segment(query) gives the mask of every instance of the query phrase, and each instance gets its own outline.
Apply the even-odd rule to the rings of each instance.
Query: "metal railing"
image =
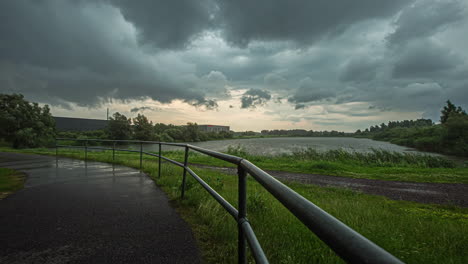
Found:
[[[269,263],[267,258],[247,218],[247,172],[306,226],[331,248],[335,253],[348,263],[402,263],[401,261],[386,251],[323,210],[247,160],[239,157],[202,148],[188,144],[129,140],[70,139],[64,138],[56,138],[56,154],[58,156],[58,148],[84,148],[86,160],[88,150],[112,150],[112,156],[115,161],[115,151],[135,152],[140,154],[140,169],[142,168],[143,154],[159,158],[158,163],[158,177],[161,177],[161,161],[164,160],[182,168],[183,168],[181,191],[182,199],[185,193],[186,176],[188,172],[238,223],[238,263],[247,263],[247,242],[256,263]],[[232,205],[201,178],[188,166],[189,150],[195,151],[237,165],[238,179],[238,210]],[[162,156],[161,145],[180,147],[184,148],[185,152],[183,163]],[[140,144],[140,150],[122,149],[116,148],[116,143]],[[158,144],[158,154],[143,151],[143,144]],[[61,145],[57,143],[64,140],[71,141],[84,142],[84,146]],[[112,144],[112,147],[89,146],[87,142],[103,142],[107,144]]]

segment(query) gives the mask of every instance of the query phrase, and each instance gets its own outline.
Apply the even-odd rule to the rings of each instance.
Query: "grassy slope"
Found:
[[[24,182],[24,175],[14,170],[6,168],[0,168],[0,199],[1,199],[14,192],[22,188],[23,188]]]
[[[453,207],[429,205],[399,201],[392,201],[382,197],[368,195],[344,189],[328,188],[292,183],[287,184],[296,191],[407,263],[468,263],[468,209]],[[149,158],[144,160],[144,169],[168,195],[182,216],[191,224],[206,261],[210,263],[235,263],[237,259],[237,238],[235,221],[189,176],[187,184],[186,200],[179,200],[182,169],[166,164],[162,166],[163,177],[157,178],[158,169],[156,159]],[[249,177],[248,184],[248,216],[259,239],[267,255],[272,263],[341,263],[340,259],[311,233],[280,204]],[[231,203],[236,206],[237,190],[237,182],[235,177],[207,170],[194,168],[197,173]],[[139,167],[138,156],[118,153],[117,162],[128,166]],[[88,158],[108,162],[112,160],[110,153],[90,153]],[[83,152],[67,152],[61,150],[62,154],[72,157],[83,158]]]

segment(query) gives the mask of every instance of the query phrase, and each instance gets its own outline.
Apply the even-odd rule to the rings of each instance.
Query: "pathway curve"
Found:
[[[147,175],[131,168],[103,163],[61,158],[56,161],[55,157],[9,153],[0,153],[0,166],[20,170],[27,174],[25,188],[0,201],[0,263],[200,263],[200,256],[190,228],[170,206],[165,195]]]
[[[427,183],[413,182],[391,181],[368,179],[351,178],[347,177],[321,175],[317,174],[309,174],[279,171],[275,171],[265,170],[272,176],[281,180],[290,181],[295,181],[308,184],[312,184],[322,186],[340,187],[352,189],[366,193],[376,195],[382,195],[394,200],[402,200],[413,201],[423,203],[438,204],[455,205],[464,207],[468,207],[468,184],[454,183]],[[237,174],[236,168],[229,168],[215,167],[196,164],[192,164],[198,167],[212,169],[231,174]]]

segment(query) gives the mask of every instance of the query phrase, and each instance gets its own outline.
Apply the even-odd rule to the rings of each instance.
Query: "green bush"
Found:
[[[371,129],[367,129],[363,132],[359,130],[354,134],[360,137],[365,136],[377,140],[388,141],[394,144],[417,148],[423,150],[461,156],[468,156],[468,116],[464,110],[454,105],[448,100],[446,105],[442,111],[441,124],[434,125],[430,120],[418,119],[420,120],[391,121],[387,125],[383,124],[379,126],[371,126]]]
[[[52,117],[48,106],[41,107],[36,103],[31,103],[25,100],[23,95],[19,94],[14,94],[10,95],[4,94],[0,94],[0,138],[12,144],[14,148],[30,147],[53,146],[55,135],[55,121]]]

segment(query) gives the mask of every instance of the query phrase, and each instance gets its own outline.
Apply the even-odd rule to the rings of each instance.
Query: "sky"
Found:
[[[430,118],[437,122],[443,105],[447,99],[468,109],[468,0],[357,0],[353,1],[323,0],[236,0],[182,0],[176,1],[142,0],[4,0],[0,2],[0,93],[22,93],[28,100],[50,105],[53,116],[59,116],[106,119],[106,109],[132,117],[142,113],[155,123],[169,123],[180,125],[188,123],[227,125],[234,131],[273,129],[299,129],[352,131],[392,120]]]

